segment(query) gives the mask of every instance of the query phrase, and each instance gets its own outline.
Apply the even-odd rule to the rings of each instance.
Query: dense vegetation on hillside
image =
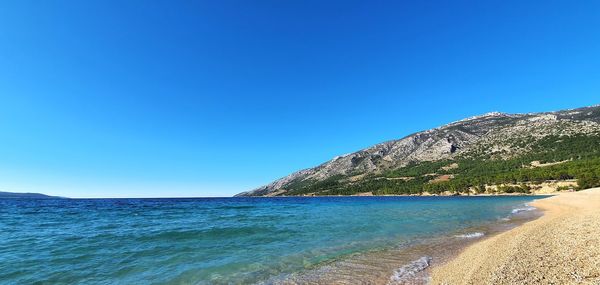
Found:
[[[577,135],[573,136],[549,136],[539,140],[523,155],[507,159],[498,159],[487,156],[464,156],[449,160],[416,163],[400,168],[356,178],[338,175],[319,181],[303,181],[289,184],[287,195],[350,195],[358,193],[370,192],[381,195],[392,194],[419,194],[426,192],[434,194],[445,192],[459,193],[486,192],[486,186],[508,184],[498,188],[498,192],[519,192],[528,193],[530,189],[526,184],[539,183],[546,181],[576,179],[580,189],[600,186],[600,135]],[[540,166],[531,166],[534,161],[539,162]],[[520,141],[514,141],[515,147],[519,147]]]

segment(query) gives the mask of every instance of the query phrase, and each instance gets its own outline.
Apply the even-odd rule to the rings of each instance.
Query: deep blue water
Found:
[[[148,199],[114,199],[0,200],[0,283],[15,284],[176,284],[243,284],[259,282],[317,266],[355,253],[395,246],[429,238],[455,234],[469,228],[491,223],[510,215],[513,210],[538,197],[526,196],[508,197],[360,197],[250,198]]]

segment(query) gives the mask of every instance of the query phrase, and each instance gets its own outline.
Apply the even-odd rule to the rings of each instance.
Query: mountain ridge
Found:
[[[600,133],[600,105],[550,112],[512,114],[499,112],[490,112],[456,121],[434,128],[414,133],[399,139],[386,141],[342,156],[338,156],[315,167],[301,170],[276,180],[266,185],[250,191],[240,193],[235,196],[261,196],[294,195],[292,190],[330,180],[335,180],[334,177],[348,179],[361,179],[361,175],[365,176],[382,175],[386,172],[416,164],[461,158],[482,159],[480,158],[504,160],[527,154],[535,143],[549,136],[573,136],[577,135],[594,136]],[[518,146],[514,145],[513,141],[522,141],[524,145]]]

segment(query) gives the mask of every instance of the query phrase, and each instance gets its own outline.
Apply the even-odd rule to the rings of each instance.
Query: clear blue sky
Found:
[[[461,118],[491,111],[516,112],[546,111],[600,104],[600,1],[265,1],[57,1],[4,0],[0,2],[0,191],[35,192],[76,197],[227,196],[265,184],[292,171],[314,166],[333,157]]]

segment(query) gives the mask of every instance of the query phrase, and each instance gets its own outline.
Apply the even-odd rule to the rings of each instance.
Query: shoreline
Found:
[[[300,198],[311,198],[334,197],[486,197],[509,196],[553,196],[560,195],[564,193],[570,193],[575,191],[566,190],[564,191],[545,192],[519,193],[493,193],[471,194],[462,194],[458,193],[445,195],[446,194],[431,194],[427,195],[419,194],[401,194],[379,195],[363,195],[359,194],[347,195],[290,195],[268,196],[235,196],[230,198]]]
[[[525,206],[536,200],[530,200],[522,206],[514,205],[513,211],[504,218],[464,228],[437,235],[410,241],[406,243],[384,248],[355,253],[326,263],[317,265],[313,268],[308,270],[294,273],[280,279],[276,278],[269,281],[265,284],[283,284],[287,285],[308,284],[385,284],[392,285],[401,284],[424,285],[428,284],[431,269],[452,259],[464,249],[482,240],[505,232],[542,216],[541,211]]]
[[[554,196],[534,201],[530,204],[542,211],[543,215],[537,219],[525,223],[507,231],[485,238],[463,249],[455,256],[445,263],[436,265],[431,269],[431,284],[568,284],[576,283],[585,284],[597,284],[600,280],[600,250],[597,246],[600,242],[600,187],[576,192],[563,192]]]

